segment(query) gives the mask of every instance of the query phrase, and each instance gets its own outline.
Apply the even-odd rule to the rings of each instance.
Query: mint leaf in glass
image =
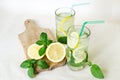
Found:
[[[40,48],[39,53],[40,56],[44,55],[44,54],[46,50],[46,46],[42,46],[44,47]]]
[[[32,60],[26,60],[22,62],[20,66],[22,68],[30,68],[32,66],[31,61]]]
[[[95,64],[93,64],[90,69],[93,76],[97,78],[102,79],[104,78],[104,76],[99,66]]]
[[[49,66],[45,60],[39,60],[38,59],[37,64],[40,68],[45,69],[49,68]]]
[[[58,40],[58,42],[65,44],[67,44],[67,37],[65,36],[61,37],[59,37]]]
[[[35,77],[35,71],[33,67],[30,67],[28,70],[28,76],[31,78]]]

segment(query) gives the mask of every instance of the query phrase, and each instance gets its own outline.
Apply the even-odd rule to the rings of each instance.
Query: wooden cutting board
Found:
[[[55,41],[55,38],[53,34],[50,29],[44,28],[42,28],[38,26],[37,25],[34,20],[28,19],[24,22],[26,29],[23,33],[22,33],[18,35],[24,50],[25,55],[27,59],[30,59],[27,54],[27,50],[30,45],[34,43],[38,40],[39,40],[40,35],[42,32],[46,32],[48,36],[48,38]],[[58,63],[54,63],[50,61],[45,57],[43,59],[47,61],[47,62],[50,66],[49,69],[43,69],[45,70],[38,68],[40,67],[36,67],[35,71],[36,69],[36,73],[38,73],[42,71],[54,69],[54,68],[62,66],[66,63],[66,59],[65,59],[62,61]]]

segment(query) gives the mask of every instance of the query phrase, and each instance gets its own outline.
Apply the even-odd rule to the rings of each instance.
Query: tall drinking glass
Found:
[[[88,52],[88,45],[90,36],[90,32],[91,33],[89,28],[85,27],[84,31],[83,32],[82,36],[81,37],[79,33],[80,33],[81,26],[77,25],[74,26],[70,27],[67,32],[68,32],[67,39],[67,54],[66,52],[67,56],[66,54],[67,60],[67,64],[70,69],[74,70],[78,70],[82,69],[85,65],[85,63],[86,63],[88,59],[88,55],[87,50]]]
[[[74,19],[75,11],[71,8],[59,8],[55,11],[56,23],[56,35],[57,41],[64,43],[67,43],[67,31],[70,26],[74,25]]]

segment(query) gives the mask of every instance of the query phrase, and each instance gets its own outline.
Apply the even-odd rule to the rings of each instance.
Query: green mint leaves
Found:
[[[65,44],[67,44],[67,37],[65,36],[58,38],[58,42]]]
[[[28,68],[32,67],[35,62],[35,60],[33,59],[29,60],[26,60],[21,63],[20,67],[23,68]]]
[[[30,60],[26,60],[23,62],[22,63],[20,66],[22,68],[27,68],[31,67],[31,65]]]
[[[47,40],[47,45],[49,45],[54,41],[51,40]]]
[[[21,68],[28,69],[28,73],[27,71],[29,77],[31,78],[35,77],[36,74],[35,71],[36,66],[40,67],[42,69],[48,69],[49,67],[48,63],[44,60],[41,59],[39,60],[32,59],[30,60],[31,59],[23,61],[20,65]],[[46,33],[44,32],[42,32],[40,36],[40,40],[37,41],[36,44],[41,45],[43,45],[41,49],[40,47],[39,54],[40,56],[44,55],[47,47],[49,46],[47,45],[50,45],[53,41],[48,39],[48,37]]]
[[[94,64],[93,63],[90,69],[92,75],[97,78],[102,79],[104,78],[104,76],[102,72],[102,71],[98,65]]]
[[[38,59],[37,64],[40,68],[45,69],[49,68],[49,66],[45,60],[39,60]]]
[[[37,66],[41,68],[42,69],[48,69],[49,67],[48,63],[44,60],[40,59],[42,60],[38,60],[32,59],[31,60],[27,60],[23,61],[20,65],[21,68],[28,69],[28,76],[31,78],[35,77],[36,73],[35,72],[35,67]],[[43,56],[45,53],[46,49],[48,46],[49,45],[54,41],[50,40],[49,41],[47,34],[44,32],[43,31],[40,35],[40,40],[37,41],[36,44],[41,45],[43,45],[41,49],[40,47],[39,54],[41,56]]]
[[[30,60],[26,60],[21,63],[20,67],[26,69],[28,69],[28,73],[27,71],[29,77],[32,78],[34,78],[36,74],[35,71],[35,66],[37,66],[41,68],[42,69],[48,69],[49,67],[48,63],[44,60],[36,60],[32,59]]]
[[[28,76],[31,78],[35,77],[35,71],[33,67],[30,67],[28,70]]]
[[[39,40],[36,42],[36,44],[41,45],[43,45],[43,41]]]
[[[48,39],[48,37],[46,33],[44,32],[42,32],[40,36],[40,40],[43,41],[47,41]]]
[[[21,63],[20,67],[23,68],[27,69],[28,67],[28,76],[32,78],[36,76],[35,75],[34,65],[36,61],[37,60],[32,59],[30,60],[26,60]]]
[[[44,54],[46,50],[46,46],[44,46],[39,50],[39,54],[40,56],[44,55]]]
[[[104,75],[102,71],[98,65],[96,64],[92,64],[92,62],[88,62],[89,67],[90,65],[90,70],[92,75],[97,78],[102,79],[104,78]]]
[[[39,45],[43,45],[43,47],[39,50],[39,54],[40,56],[44,55],[45,52],[48,45],[50,45],[53,41],[48,39],[48,37],[46,33],[44,32],[42,32],[40,36],[40,40],[39,40],[35,43]]]

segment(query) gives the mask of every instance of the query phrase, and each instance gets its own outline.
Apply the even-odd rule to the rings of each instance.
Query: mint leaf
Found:
[[[38,59],[37,64],[40,68],[45,69],[49,68],[49,66],[45,60],[39,60]]]
[[[42,40],[38,40],[36,43],[36,44],[41,45],[43,45],[43,41]]]
[[[93,76],[97,78],[102,79],[104,78],[104,76],[99,66],[95,64],[93,64],[90,69]]]
[[[28,76],[31,78],[35,77],[35,71],[33,67],[30,67],[28,70]]]
[[[33,64],[37,61],[34,59],[32,59],[30,60],[31,64]]]
[[[22,68],[30,68],[32,66],[31,61],[32,60],[26,60],[22,62],[20,66]]]
[[[44,32],[42,32],[40,36],[40,40],[43,41],[47,41],[48,37],[46,33]]]
[[[30,59],[32,60],[26,60],[21,63],[20,67],[23,68],[29,68],[33,66],[36,61],[35,59]]]
[[[51,40],[47,40],[47,46],[51,44],[53,41]]]
[[[40,57],[41,56],[45,53],[46,49],[46,46],[42,46],[44,47],[40,48],[39,53]]]
[[[67,44],[67,37],[66,36],[58,38],[58,42],[65,44]]]

